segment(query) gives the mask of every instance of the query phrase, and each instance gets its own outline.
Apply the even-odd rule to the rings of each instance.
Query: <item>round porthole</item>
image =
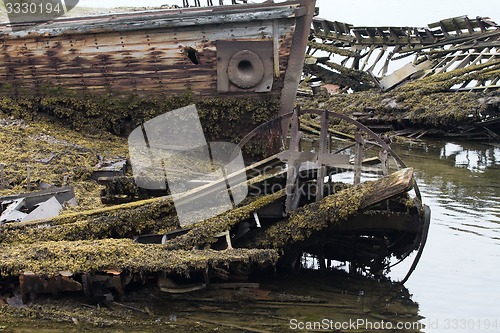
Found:
[[[260,57],[255,53],[249,50],[241,50],[234,54],[231,58],[228,65],[228,77],[231,83],[240,88],[245,89],[253,88],[261,82],[264,76],[264,65]]]

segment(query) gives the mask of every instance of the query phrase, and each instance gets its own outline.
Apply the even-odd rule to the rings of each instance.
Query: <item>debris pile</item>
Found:
[[[308,53],[310,57],[306,63],[306,71],[313,73],[317,72],[325,81],[358,91],[376,87],[386,91],[410,81],[418,80],[435,75],[460,70],[463,75],[452,74],[449,88],[461,91],[498,89],[498,62],[500,58],[498,51],[500,44],[500,27],[488,18],[477,17],[473,19],[463,16],[439,21],[424,28],[416,27],[356,27],[350,24],[317,18],[313,20],[312,40],[309,44]],[[394,63],[409,57],[415,58],[398,69],[394,70]],[[395,71],[391,74],[387,74],[390,69]],[[325,75],[329,70],[331,75]]]
[[[33,193],[3,197],[0,197],[0,225],[6,222],[24,222],[43,219],[48,219],[59,215],[64,205],[69,205],[74,206],[77,204],[73,188],[69,187],[57,188],[49,188],[48,189]]]
[[[500,123],[500,108],[498,90],[500,55],[498,51],[500,40],[499,26],[487,18],[470,19],[465,16],[440,21],[425,28],[391,27],[355,27],[349,24],[315,18],[304,71],[309,75],[308,82],[323,82],[328,87],[335,84],[342,93],[331,96],[325,92],[310,98],[310,94],[300,100],[303,105],[331,110],[351,116],[378,132],[404,133],[411,136],[434,135],[445,135],[484,140],[497,140]],[[414,60],[404,62],[410,55]],[[393,74],[387,74],[392,69]]]

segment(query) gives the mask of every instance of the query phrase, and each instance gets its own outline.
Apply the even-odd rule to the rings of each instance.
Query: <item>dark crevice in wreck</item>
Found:
[[[191,47],[186,47],[184,50],[188,58],[193,64],[198,65],[200,64],[200,60],[198,55],[198,51]]]

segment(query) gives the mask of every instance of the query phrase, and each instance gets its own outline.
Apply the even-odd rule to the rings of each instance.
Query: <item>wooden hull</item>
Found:
[[[287,85],[285,78],[293,85],[287,88],[293,91],[301,73],[290,65],[303,62],[306,41],[314,8],[314,1],[293,1],[280,4],[269,4],[162,10],[61,19],[21,30],[15,26],[15,31],[1,36],[2,48],[0,55],[0,82],[3,94],[12,94],[24,91],[44,93],[44,87],[89,91],[93,93],[126,95],[132,93],[146,95],[183,93],[188,89],[199,95],[212,96],[231,94],[279,94]],[[257,81],[260,77],[261,61],[263,66],[261,79],[256,85],[234,84],[227,74],[233,54],[247,49],[261,59],[248,58]],[[252,75],[232,62],[236,70],[233,76]],[[9,30],[8,25],[2,25],[1,30]]]

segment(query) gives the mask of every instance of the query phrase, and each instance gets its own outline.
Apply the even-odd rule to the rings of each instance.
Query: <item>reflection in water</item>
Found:
[[[467,325],[457,326],[454,331],[473,332],[485,327],[486,323],[497,322],[496,329],[500,331],[500,304],[498,297],[500,290],[498,279],[500,272],[500,190],[500,148],[488,145],[464,143],[428,142],[425,146],[399,147],[397,151],[407,164],[416,168],[417,178],[425,203],[431,206],[432,218],[428,241],[423,256],[417,269],[407,284],[414,295],[414,299],[419,302],[421,314],[427,318],[422,321],[428,325],[428,331],[437,332],[451,329],[450,325],[459,320]],[[393,273],[395,277],[403,273],[404,269],[397,267]]]
[[[281,279],[260,280],[260,289],[238,289],[234,290],[214,286],[201,291],[180,295],[173,295],[155,292],[143,294],[141,303],[127,303],[128,309],[84,306],[72,300],[65,302],[59,299],[59,303],[67,306],[68,311],[61,311],[61,316],[54,316],[52,302],[42,302],[38,314],[39,318],[49,317],[58,319],[59,323],[39,320],[14,318],[8,322],[0,316],[0,333],[3,326],[10,332],[35,333],[80,332],[96,333],[100,332],[127,333],[168,332],[287,332],[298,331],[302,332],[319,331],[370,332],[390,333],[398,325],[409,328],[396,331],[401,332],[420,332],[418,304],[411,300],[408,290],[400,284],[376,281],[360,277],[350,276],[342,272],[305,271],[300,275],[291,275]],[[90,316],[97,326],[84,323],[85,316]],[[146,304],[148,309],[147,313],[140,313]]]
[[[494,147],[489,147],[482,150],[471,148],[467,148],[455,143],[446,143],[441,149],[440,158],[448,158],[453,157],[455,160],[455,167],[462,167],[474,172],[482,172],[488,168],[497,164],[500,159],[500,148]]]

